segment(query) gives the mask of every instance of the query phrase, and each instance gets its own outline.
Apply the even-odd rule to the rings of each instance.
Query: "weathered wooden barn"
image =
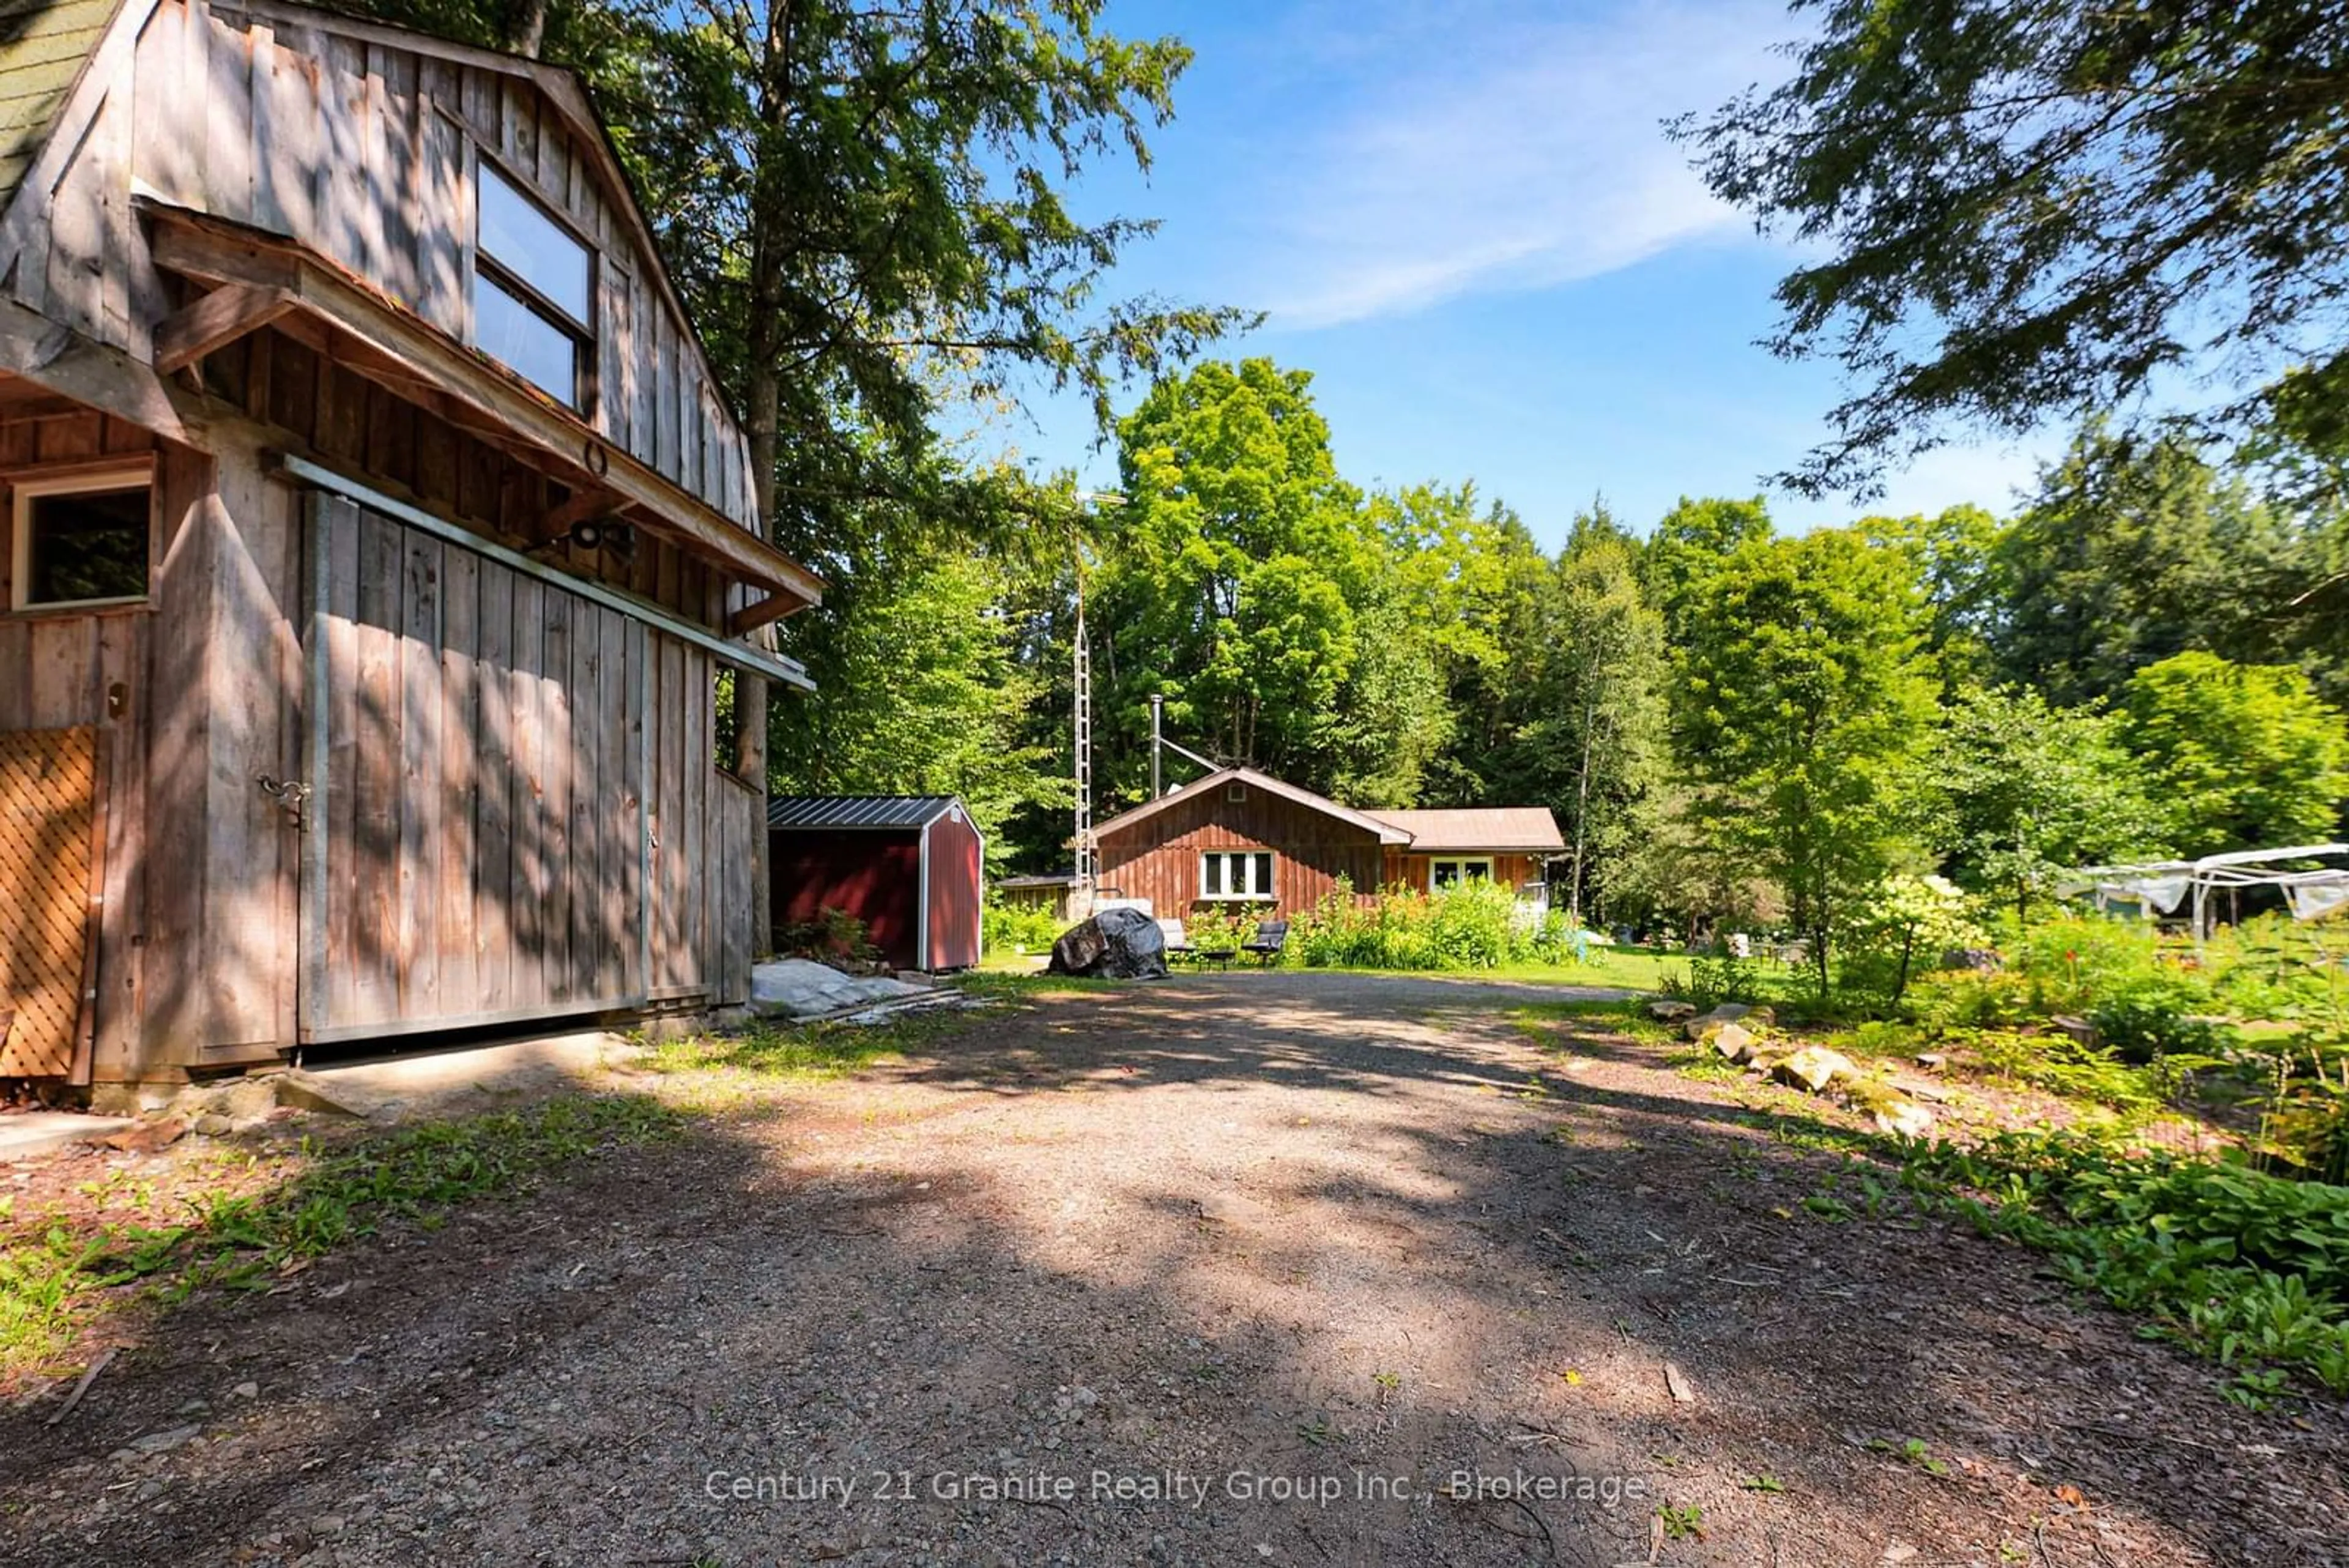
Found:
[[[816,602],[821,585],[767,542],[752,502],[747,449],[605,137],[575,79],[554,68],[274,0],[7,0],[0,10],[0,1014],[11,1014],[0,1074],[123,1082],[266,1062],[307,1043],[742,1001],[765,918],[764,690],[805,677],[772,652],[771,622]]]
[[[1509,888],[1532,901],[1545,899],[1545,864],[1564,847],[1551,812],[1540,807],[1361,811],[1245,767],[1216,771],[1098,826],[1100,888],[1147,902],[1160,917],[1180,917],[1196,909],[1246,907],[1288,914],[1309,909],[1346,880],[1360,899],[1396,885],[1424,892],[1478,877]]]
[[[950,795],[778,797],[769,807],[772,919],[777,928],[818,921],[825,910],[836,910],[863,923],[868,940],[894,968],[936,972],[976,967],[981,956],[985,840],[960,799]]]

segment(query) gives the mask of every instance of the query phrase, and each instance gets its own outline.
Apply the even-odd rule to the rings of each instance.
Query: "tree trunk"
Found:
[[[537,59],[542,52],[547,12],[547,0],[525,0],[517,22],[512,47],[516,53],[527,58]]]
[[[1830,996],[1829,957],[1830,903],[1825,889],[1821,888],[1814,897],[1814,906],[1809,925],[1812,931],[1818,1000],[1824,1008]]]
[[[777,480],[783,286],[782,261],[789,195],[766,146],[754,144],[749,242],[751,258],[744,389],[748,424],[749,463],[758,529],[770,543],[777,539]],[[781,131],[793,98],[794,0],[773,0],[769,8],[765,54],[760,75],[761,130],[771,135]],[[781,695],[759,678],[738,678],[738,718],[742,776],[765,794],[770,776],[767,755],[768,702]],[[761,929],[765,929],[771,873],[763,823],[752,836],[752,886]],[[530,0],[543,23],[545,0]],[[762,957],[772,940],[754,944]]]
[[[1581,907],[1588,806],[1591,740],[1591,726],[1588,707],[1586,703],[1578,789],[1575,837],[1572,855],[1569,896],[1569,913],[1578,930],[1582,925]]]
[[[781,269],[790,193],[765,147],[754,145],[749,233],[750,259],[750,296],[746,323],[745,410],[753,493],[762,531],[771,540],[775,534],[776,489],[784,280]],[[790,112],[793,91],[794,0],[774,0],[769,6],[765,53],[760,74],[761,130],[771,136],[780,132]]]

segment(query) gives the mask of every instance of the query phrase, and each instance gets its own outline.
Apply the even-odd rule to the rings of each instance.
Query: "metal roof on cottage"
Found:
[[[840,795],[831,796],[778,797],[770,802],[768,816],[770,829],[916,829],[960,810],[959,799],[951,795]]]
[[[1410,835],[1410,848],[1414,854],[1464,851],[1557,852],[1565,848],[1561,832],[1550,810],[1538,806],[1368,810],[1364,815]]]

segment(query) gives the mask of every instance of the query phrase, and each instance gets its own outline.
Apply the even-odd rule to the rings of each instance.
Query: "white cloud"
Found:
[[[2002,517],[2013,515],[2034,490],[2040,467],[2059,458],[2066,442],[2063,431],[2050,428],[2015,441],[1947,445],[1921,454],[1904,467],[1884,474],[1884,494],[1863,504],[1837,495],[1816,500],[1775,492],[1770,498],[1772,514],[1787,532],[1804,532],[1819,526],[1838,526],[1862,515],[1896,516],[1936,514],[1954,504],[1974,504]]]
[[[1676,245],[1739,232],[1747,220],[1712,197],[1661,129],[1661,119],[1685,109],[1709,109],[1750,82],[1775,74],[1767,46],[1787,31],[1786,12],[1768,0],[1716,0],[1703,4],[1635,5],[1619,13],[1566,21],[1457,6],[1352,33],[1339,113],[1258,166],[1278,168],[1260,210],[1272,214],[1256,279],[1278,325],[1314,327],[1403,313],[1465,294],[1543,287],[1615,271]]]
[[[1936,512],[1959,504],[1974,504],[2001,515],[2011,514],[2035,487],[2039,467],[2060,457],[2065,440],[2060,431],[2044,431],[2017,442],[1944,446],[1920,455],[1904,469],[1886,474],[1885,495],[1868,509],[1881,514],[1900,515]]]

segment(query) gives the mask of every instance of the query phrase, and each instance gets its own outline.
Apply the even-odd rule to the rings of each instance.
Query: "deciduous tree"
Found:
[[[1692,610],[1680,673],[1688,690],[1674,728],[1677,761],[1702,786],[1702,806],[1711,829],[1785,890],[1792,923],[1808,940],[1821,994],[1827,988],[1830,948],[1847,907],[1913,853],[1916,838],[1909,791],[1933,716],[1934,674],[1923,647],[1923,609],[1911,560],[1899,552],[1873,547],[1855,530],[1823,530],[1795,539],[1749,539],[1704,577]]]
[[[2239,849],[2276,847],[2330,838],[2338,829],[2349,793],[2349,719],[2314,696],[2304,675],[2294,667],[2237,665],[2207,652],[2188,652],[2149,666],[2132,678],[2125,694],[2126,742],[2146,766],[2170,820],[2170,835],[2181,853],[2193,857]]]
[[[2026,922],[2034,901],[2051,897],[2061,872],[2067,867],[2153,856],[2163,849],[2163,826],[2143,771],[2121,742],[2119,718],[2098,711],[2054,707],[2036,691],[2012,688],[1964,690],[1947,711],[1927,766],[1939,812],[1938,839],[1951,875],[1967,888],[2007,901]]]
[[[1568,846],[1565,907],[1579,921],[1591,891],[1609,889],[1639,836],[1653,827],[1651,794],[1661,780],[1666,735],[1667,659],[1662,616],[1648,600],[1640,572],[1640,546],[1601,506],[1578,517],[1544,588],[1539,623],[1545,647],[1532,668],[1532,717],[1517,736],[1514,798],[1550,805],[1564,824]]]
[[[1195,748],[1326,787],[1330,779],[1319,742],[1357,656],[1355,610],[1382,573],[1380,544],[1330,456],[1327,428],[1309,397],[1309,376],[1257,358],[1237,365],[1212,361],[1156,386],[1118,426],[1122,497],[1095,599],[1106,643],[1102,730],[1128,742],[1117,749],[1135,764],[1148,695],[1164,694],[1167,722]]]

